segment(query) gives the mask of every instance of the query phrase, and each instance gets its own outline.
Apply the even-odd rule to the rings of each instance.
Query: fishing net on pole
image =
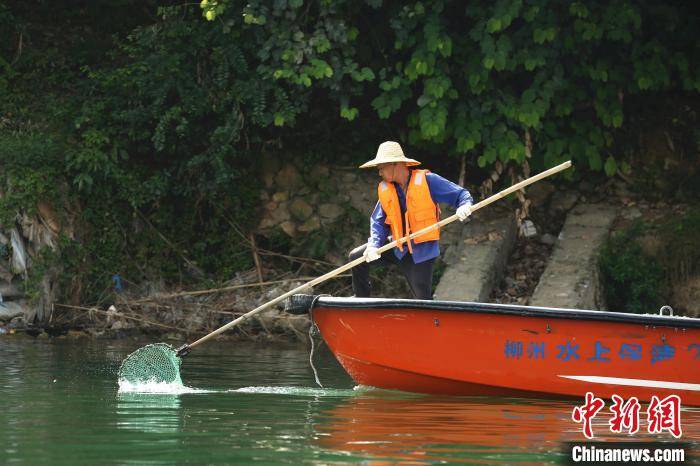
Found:
[[[171,346],[165,343],[155,343],[140,348],[127,356],[121,365],[118,374],[118,380],[127,382],[133,385],[154,383],[182,384],[180,373],[180,368],[181,360],[177,355],[176,350]]]

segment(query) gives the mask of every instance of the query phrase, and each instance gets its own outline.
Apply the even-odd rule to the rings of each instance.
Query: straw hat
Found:
[[[405,157],[402,149],[399,143],[391,141],[386,141],[379,146],[377,153],[374,159],[367,162],[360,166],[359,168],[372,168],[382,164],[388,163],[405,162],[409,166],[421,165],[419,161]]]

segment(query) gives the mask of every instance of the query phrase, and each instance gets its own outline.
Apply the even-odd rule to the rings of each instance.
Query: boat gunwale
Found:
[[[452,301],[404,299],[369,298],[358,298],[319,296],[313,303],[313,308],[341,308],[357,310],[394,309],[420,310],[479,313],[514,315],[525,317],[540,317],[579,320],[587,320],[684,328],[700,328],[700,319],[686,316],[675,316],[648,314],[636,314],[617,312],[529,306],[505,304]]]

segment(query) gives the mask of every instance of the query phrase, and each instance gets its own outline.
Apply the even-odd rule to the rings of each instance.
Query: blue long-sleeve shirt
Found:
[[[473,199],[468,190],[434,173],[428,173],[426,177],[431,197],[434,203],[444,203],[456,207],[466,204],[472,205]],[[367,244],[378,248],[388,242],[388,238],[391,233],[390,228],[386,223],[386,214],[378,201],[370,218],[370,236]],[[414,263],[420,263],[437,257],[440,253],[438,241],[428,241],[416,244],[412,239],[411,244],[413,250],[412,257]],[[400,204],[402,217],[404,218],[406,210],[406,195],[399,184],[394,183]],[[403,258],[405,254],[410,253],[405,245],[402,252],[398,247],[393,248],[393,252],[398,259]]]

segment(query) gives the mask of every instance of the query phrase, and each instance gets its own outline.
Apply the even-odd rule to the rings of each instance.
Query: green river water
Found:
[[[196,349],[183,361],[182,376],[191,393],[171,394],[118,393],[116,373],[123,357],[148,341],[75,339],[37,339],[21,336],[3,336],[0,345],[0,464],[367,464],[542,464],[564,460],[560,442],[584,440],[580,426],[571,420],[572,401],[558,401],[424,396],[356,387],[323,345],[314,358],[324,389],[317,387],[309,363],[309,349],[301,346],[231,342],[213,342]],[[700,438],[700,411],[692,409],[683,411],[683,438],[696,452]],[[596,438],[610,438],[605,418],[595,419]],[[652,440],[648,434],[637,434],[633,440]],[[655,438],[672,440],[668,433]]]

